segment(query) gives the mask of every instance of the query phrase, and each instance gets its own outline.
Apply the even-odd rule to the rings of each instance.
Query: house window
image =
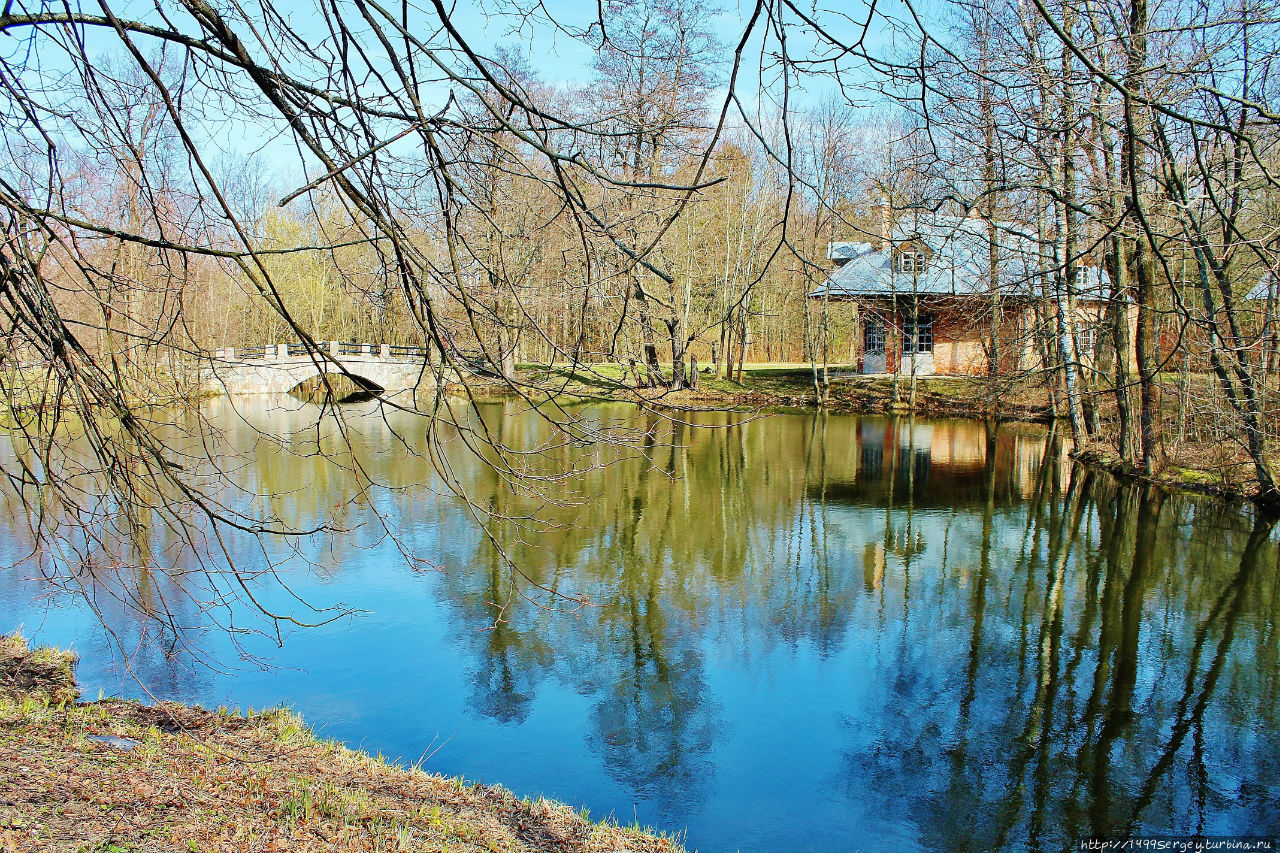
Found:
[[[926,314],[917,314],[915,318],[907,318],[903,326],[903,354],[928,353],[933,353],[934,336],[933,331],[934,319],[932,315]]]
[[[869,355],[883,355],[885,352],[886,340],[885,328],[881,323],[873,321],[868,321],[865,327],[865,353]]]
[[[926,259],[924,252],[913,250],[903,250],[898,253],[898,272],[906,274],[916,274],[924,272]]]
[[[1094,356],[1097,342],[1097,328],[1090,327],[1076,331],[1076,348],[1079,357],[1083,359],[1091,358]]]

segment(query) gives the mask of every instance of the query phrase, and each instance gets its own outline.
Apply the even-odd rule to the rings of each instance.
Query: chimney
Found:
[[[892,217],[891,206],[886,202],[882,201],[871,206],[870,211],[871,216],[879,230],[876,239],[873,243],[875,250],[883,250],[890,244],[892,235]]]

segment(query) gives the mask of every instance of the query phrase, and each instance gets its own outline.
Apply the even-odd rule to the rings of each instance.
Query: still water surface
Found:
[[[226,544],[242,569],[274,567],[289,589],[263,578],[250,586],[267,608],[315,620],[305,605],[347,605],[363,612],[314,629],[280,627],[283,643],[247,603],[214,612],[221,624],[265,633],[199,630],[209,582],[197,575],[140,577],[141,605],[166,604],[186,630],[178,644],[113,598],[114,582],[88,587],[117,640],[112,641],[89,606],[34,579],[48,552],[0,574],[0,632],[19,627],[38,641],[77,648],[85,694],[144,695],[128,669],[158,698],[246,707],[290,704],[324,735],[440,772],[498,784],[677,833],[697,850],[1062,850],[1076,835],[1128,833],[1280,834],[1280,600],[1278,536],[1246,510],[1207,499],[1165,496],[1073,470],[1044,429],[983,423],[782,414],[745,423],[738,414],[699,415],[700,430],[617,406],[583,410],[584,418],[650,431],[640,453],[597,447],[555,447],[525,460],[528,473],[583,470],[572,482],[547,482],[544,497],[517,494],[450,435],[432,461],[421,422],[403,414],[351,415],[351,442],[372,489],[340,464],[351,459],[331,425],[315,429],[316,408],[287,400],[208,404],[224,465],[256,508],[300,529],[328,523],[342,529],[284,543],[232,536]],[[511,404],[485,408],[484,424],[510,445],[536,448],[549,437],[543,421]],[[0,515],[0,564],[24,559],[32,544],[12,500]],[[192,573],[196,556],[159,525],[136,545]],[[478,513],[442,488],[440,469],[457,479]],[[581,609],[538,588],[591,599]],[[502,552],[528,577],[514,580]]]

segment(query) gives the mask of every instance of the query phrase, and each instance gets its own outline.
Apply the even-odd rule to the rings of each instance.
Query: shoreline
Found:
[[[809,365],[748,366],[746,380],[741,384],[722,378],[704,377],[700,388],[679,390],[626,388],[608,379],[594,376],[585,371],[522,365],[517,380],[533,402],[553,402],[565,406],[597,402],[623,402],[679,411],[732,410],[762,413],[797,411],[812,413],[880,415],[975,419],[1002,422],[1037,423],[1052,427],[1067,420],[1053,411],[1047,391],[1024,382],[978,377],[918,377],[914,410],[906,401],[910,380],[899,377],[899,399],[895,402],[891,377],[850,375],[843,368],[833,369],[828,402],[823,406],[817,405]],[[1248,504],[1263,512],[1273,512],[1249,486],[1248,477],[1238,478],[1244,466],[1210,469],[1167,459],[1162,469],[1149,476],[1137,470],[1106,445],[1096,443],[1072,449],[1070,456],[1076,463],[1127,482],[1151,484],[1172,492],[1201,495]],[[480,400],[519,399],[519,395],[500,380],[473,377],[456,393],[471,394]]]
[[[544,799],[522,799],[500,786],[469,783],[397,764],[316,736],[294,712],[280,709],[243,714],[166,702],[151,706],[113,698],[80,703],[74,681],[75,654],[52,649],[30,649],[21,637],[0,635],[0,851],[137,851],[337,851],[446,849],[459,852],[501,850],[517,853],[682,853],[684,847],[674,838],[607,820],[597,821],[564,804]]]

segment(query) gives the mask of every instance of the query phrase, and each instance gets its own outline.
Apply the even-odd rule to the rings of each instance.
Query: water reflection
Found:
[[[786,415],[752,421],[728,412],[698,416],[702,430],[617,406],[586,410],[595,422],[644,431],[646,444],[634,450],[561,444],[518,461],[527,476],[550,476],[573,466],[582,475],[547,494],[518,494],[496,469],[475,463],[455,433],[428,447],[420,421],[371,407],[343,434],[298,403],[209,411],[237,485],[224,496],[300,530],[328,522],[344,532],[301,537],[290,547],[231,539],[233,558],[277,563],[302,599],[372,608],[375,613],[336,629],[289,636],[280,661],[310,672],[281,671],[265,686],[240,673],[180,682],[155,663],[182,664],[178,649],[148,646],[147,630],[123,603],[102,613],[138,649],[138,673],[157,693],[205,700],[265,691],[348,739],[413,760],[443,731],[455,731],[458,753],[442,752],[438,770],[465,772],[688,833],[700,849],[831,849],[858,845],[930,850],[1061,849],[1075,836],[1136,831],[1276,834],[1280,785],[1277,546],[1271,525],[1225,503],[1128,487],[1072,469],[1051,431],[977,422]],[[199,624],[200,575],[130,576],[117,582],[108,572],[101,585],[137,591],[135,603],[187,601],[168,622],[185,629]],[[541,447],[550,436],[544,421],[512,405],[493,405],[478,414],[491,433],[514,446]],[[80,639],[89,678],[107,671],[82,609],[68,605],[43,621],[50,640]],[[0,573],[0,630],[41,613],[19,572]],[[140,545],[189,566],[193,557],[160,528],[140,534]],[[203,655],[225,658],[228,642],[213,631],[194,644]],[[447,495],[436,468],[450,472],[476,510]],[[11,560],[32,545],[12,522],[6,546]],[[285,597],[263,582],[260,592],[273,607]],[[580,608],[557,594],[588,598]]]

